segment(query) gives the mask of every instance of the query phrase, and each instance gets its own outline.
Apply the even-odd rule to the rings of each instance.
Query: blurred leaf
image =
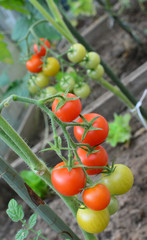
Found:
[[[4,72],[0,75],[0,88],[1,88],[6,85],[10,84],[10,80],[8,75]]]
[[[35,213],[31,215],[29,219],[29,228],[33,228],[35,226],[37,219],[37,214]]]
[[[24,213],[22,207],[22,205],[18,205],[15,199],[11,199],[8,205],[8,209],[6,211],[8,215],[11,219],[12,221],[17,222],[23,219],[24,217]]]
[[[4,8],[12,10],[16,10],[17,11],[25,14],[29,14],[29,12],[25,7],[25,1],[23,0],[0,0],[0,6],[4,7]]]
[[[1,32],[0,35],[0,41],[4,39],[4,36]]]
[[[96,12],[94,4],[94,0],[80,0],[76,1],[68,0],[68,3],[70,7],[71,12],[76,16],[82,15],[87,16],[93,16],[97,13]]]
[[[118,144],[116,143],[123,143],[130,140],[131,136],[131,127],[129,125],[129,121],[130,123],[131,116],[130,114],[120,115],[114,114],[114,121],[110,123],[109,124],[109,131],[108,136],[106,140],[112,147],[114,147]]]
[[[20,229],[17,233],[15,237],[15,240],[23,240],[24,239],[28,236],[29,232],[28,230],[24,229]]]
[[[0,41],[0,61],[3,62],[11,64],[13,63],[12,57],[10,52],[7,48],[7,43]]]

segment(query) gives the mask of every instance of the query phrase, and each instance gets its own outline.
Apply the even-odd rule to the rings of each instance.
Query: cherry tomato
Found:
[[[81,98],[87,98],[90,94],[91,90],[88,84],[87,83],[83,83],[83,84],[80,85],[82,86],[76,86],[78,87],[75,86],[73,90],[73,91],[75,94],[76,95]]]
[[[47,76],[51,76],[49,77],[54,76],[59,72],[60,67],[60,63],[59,62],[56,58],[52,57],[48,57],[50,58],[47,58],[47,63],[43,68],[43,73]]]
[[[55,95],[57,92],[56,88],[52,86],[48,86],[50,87],[45,88],[45,92],[46,98],[48,96]]]
[[[66,122],[70,122],[74,120],[78,117],[81,112],[81,108],[82,108],[80,99],[72,100],[66,102],[61,108],[56,111],[56,108],[58,104],[59,100],[60,99],[55,99],[52,105],[52,110],[61,121]],[[72,98],[77,97],[77,96],[71,93],[68,93],[67,96],[67,98]]]
[[[72,196],[77,194],[81,192],[84,187],[86,183],[86,176],[84,172],[81,167],[73,168],[69,171],[67,167],[63,168],[58,168],[65,165],[65,163],[63,162],[61,162],[54,167],[51,174],[51,180],[54,187],[59,193],[65,196]],[[76,161],[74,165],[78,165],[78,163]]]
[[[77,63],[82,61],[86,54],[86,50],[84,46],[83,45],[79,43],[74,43],[76,44],[73,44],[70,48],[68,53],[67,56],[70,61],[74,63]]]
[[[40,38],[40,42],[41,40],[43,42],[45,46],[41,45],[39,48],[37,44],[35,44],[33,45],[34,51],[37,55],[41,57],[46,55],[46,50],[45,45],[47,48],[51,48],[50,42],[49,41],[44,39],[45,38]]]
[[[104,117],[98,114],[94,113],[90,113],[83,115],[85,119],[89,122],[93,119],[93,118],[98,117],[94,122],[92,125],[92,126],[98,128],[102,128],[98,130],[96,130],[88,131],[88,132],[85,137],[82,143],[87,143],[92,147],[100,144],[105,140],[108,134],[109,128],[109,127],[108,123]],[[74,129],[74,135],[76,139],[77,139],[80,143],[84,132],[84,128],[83,128],[79,126],[75,126]],[[80,118],[78,118],[77,122],[80,123],[81,123],[84,121]]]
[[[28,88],[29,92],[33,95],[37,93],[38,90],[36,85],[31,78],[28,82]]]
[[[116,164],[114,165],[115,169],[110,175],[107,174],[103,174],[102,176],[101,183],[105,185],[109,190],[112,195],[120,195],[125,193],[129,191],[132,187],[134,178],[133,179],[133,175],[130,169],[126,166],[122,164]]]
[[[41,72],[42,68],[43,62],[42,62],[40,57],[36,55],[32,55],[32,58],[27,61],[26,63],[26,67],[28,70],[29,71],[33,73],[36,73]]]
[[[96,147],[95,150],[99,150],[98,152],[92,153],[87,156],[87,151],[81,148],[80,147],[77,151],[78,155],[80,158],[83,164],[90,167],[95,167],[106,166],[108,161],[108,156],[106,150],[100,145]],[[89,169],[85,171],[89,174],[87,175],[94,175],[99,173],[102,172],[103,169]]]
[[[82,207],[78,209],[77,214],[77,221],[80,227],[84,230],[89,233],[99,233],[103,231],[107,226],[109,222],[110,216],[107,208],[103,209],[105,210],[95,211],[94,210],[87,208]]]
[[[103,77],[104,73],[104,69],[102,65],[99,64],[95,69],[88,69],[87,72],[90,78],[92,78],[94,80],[98,80]]]
[[[67,91],[65,90],[69,89],[69,91],[72,91],[74,87],[75,83],[74,78],[69,75],[70,76],[64,76],[60,81],[60,86],[63,91]]]
[[[91,209],[97,211],[102,210],[106,208],[110,202],[111,197],[110,192],[106,186],[102,184],[98,184],[95,186],[84,190],[83,195],[83,201],[86,206]]]
[[[50,80],[48,76],[45,76],[43,72],[39,72],[41,73],[38,73],[35,79],[35,81],[36,85],[40,88],[44,88],[45,87],[49,84]]]
[[[119,207],[119,203],[116,197],[112,195],[111,198],[109,205],[107,207],[108,210],[110,215],[112,215],[116,213],[118,211]]]
[[[89,54],[88,52],[86,56],[85,67],[90,69],[94,69],[99,65],[100,61],[100,56],[95,52],[89,52]]]

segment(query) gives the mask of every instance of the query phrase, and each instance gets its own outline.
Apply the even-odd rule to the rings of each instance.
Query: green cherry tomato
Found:
[[[50,76],[50,77],[54,76],[58,73],[60,68],[60,64],[58,60],[56,58],[52,57],[48,57],[47,59],[47,63],[43,68],[43,72],[46,76]]]
[[[85,60],[85,67],[91,69],[95,69],[100,63],[100,56],[95,52],[91,52],[87,53],[87,54],[85,58],[86,62]]]
[[[118,200],[115,196],[111,196],[111,199],[109,205],[107,207],[108,210],[110,215],[111,215],[115,214],[118,210],[119,208],[119,204]]]
[[[33,95],[37,93],[38,90],[36,85],[31,78],[28,82],[28,88],[29,92]]]
[[[121,195],[127,192],[132,188],[133,182],[134,180],[133,175],[130,169],[126,166],[122,164],[116,164],[114,165],[115,169],[114,170],[110,175],[106,174],[103,173],[102,176],[101,183],[105,185],[109,190],[112,196],[113,195]]]
[[[73,91],[75,95],[76,95],[81,98],[87,98],[90,94],[91,90],[88,84],[86,83],[84,83],[80,86],[74,87]]]
[[[57,92],[56,88],[52,86],[48,86],[50,87],[45,88],[45,92],[46,98],[48,96],[55,95]]]
[[[103,231],[107,226],[109,222],[110,216],[107,208],[106,208],[103,210],[97,211],[87,208],[85,208],[81,206],[78,210],[77,213],[77,221],[80,227],[84,230],[89,233],[99,233]]]
[[[36,85],[40,88],[44,88],[45,87],[49,84],[50,80],[48,76],[47,76],[43,74],[45,73],[41,72],[37,74],[35,81]]]
[[[75,83],[74,79],[72,78],[74,77],[69,76],[65,76],[61,79],[60,84],[60,86],[63,91],[67,91],[65,90],[69,89],[69,92],[73,90]]]
[[[99,64],[95,69],[88,69],[87,72],[90,78],[92,78],[94,80],[99,80],[102,76],[103,78],[104,73],[104,69],[102,65]]]
[[[76,43],[72,45],[69,50],[67,56],[70,61],[74,63],[77,63],[82,61],[86,54],[86,50],[84,46],[83,45],[79,43]]]

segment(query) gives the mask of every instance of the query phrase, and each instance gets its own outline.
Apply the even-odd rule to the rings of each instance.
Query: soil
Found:
[[[97,235],[97,239],[124,240],[147,240],[147,174],[146,176],[147,168],[146,160],[147,162],[147,134],[138,120],[134,117],[133,117],[130,124],[132,128],[132,138],[130,143],[117,145],[117,147],[113,148],[105,142],[103,145],[108,153],[110,163],[115,158],[117,163],[122,163],[130,167],[134,175],[134,184],[132,189],[127,193],[121,196],[118,196],[119,204],[119,211],[113,216],[111,216],[109,224],[105,231]],[[105,62],[114,69],[121,79],[129,74],[147,60],[146,47],[147,38],[140,36],[143,42],[142,47],[138,47],[125,32],[121,30],[119,26],[114,25],[109,35],[99,42],[95,41],[91,43],[96,50],[98,51]],[[1,187],[0,202],[0,239],[5,240],[10,240],[15,239],[15,235],[21,227],[21,224],[12,222],[7,216],[6,211],[9,200],[14,197],[22,206],[25,212],[26,219],[32,214],[32,210],[21,200],[5,182],[1,181],[0,183]],[[81,240],[84,240],[80,230],[75,220],[72,215],[59,197],[55,195],[50,195],[46,201],[49,205],[69,226],[77,234]],[[146,15],[140,11],[135,9],[133,12],[128,12],[123,16],[125,20],[137,26],[141,29],[145,29],[146,25]],[[39,217],[35,229],[38,230],[42,230],[43,235],[50,240],[61,240],[61,235],[57,234],[44,222]],[[88,99],[83,101],[84,105],[93,101],[98,95],[103,93],[105,90],[94,83],[90,83],[93,88],[92,93]],[[122,114],[126,112],[126,108],[124,106]],[[31,239],[35,235],[31,235],[26,239]]]

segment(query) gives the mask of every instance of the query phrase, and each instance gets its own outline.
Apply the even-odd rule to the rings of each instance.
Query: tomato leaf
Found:
[[[4,7],[4,8],[12,10],[15,10],[24,14],[29,14],[29,12],[25,7],[25,1],[23,0],[14,0],[16,1],[12,0],[14,1],[10,0],[2,0],[4,1],[0,1],[0,6]]]
[[[29,232],[28,230],[24,229],[20,229],[17,233],[15,237],[15,240],[23,240],[24,239],[28,236]]]
[[[17,222],[23,219],[24,217],[24,213],[21,205],[18,205],[15,199],[11,199],[8,205],[8,210],[7,208],[6,212],[11,219],[12,221]]]
[[[123,115],[125,116],[114,114],[114,121],[110,123],[109,124],[109,131],[108,136],[106,140],[112,147],[114,147],[119,143],[123,143],[130,140],[131,138],[131,127],[129,125],[130,120],[132,115],[128,114]],[[117,128],[117,132],[116,130]]]
[[[29,219],[29,228],[33,228],[35,226],[37,219],[37,214],[35,213],[31,215]]]
[[[11,64],[13,63],[12,57],[10,52],[7,47],[7,43],[0,41],[0,61],[3,62]]]
[[[0,75],[0,88],[2,88],[2,87],[7,85],[10,84],[10,79],[8,75],[4,72]]]

